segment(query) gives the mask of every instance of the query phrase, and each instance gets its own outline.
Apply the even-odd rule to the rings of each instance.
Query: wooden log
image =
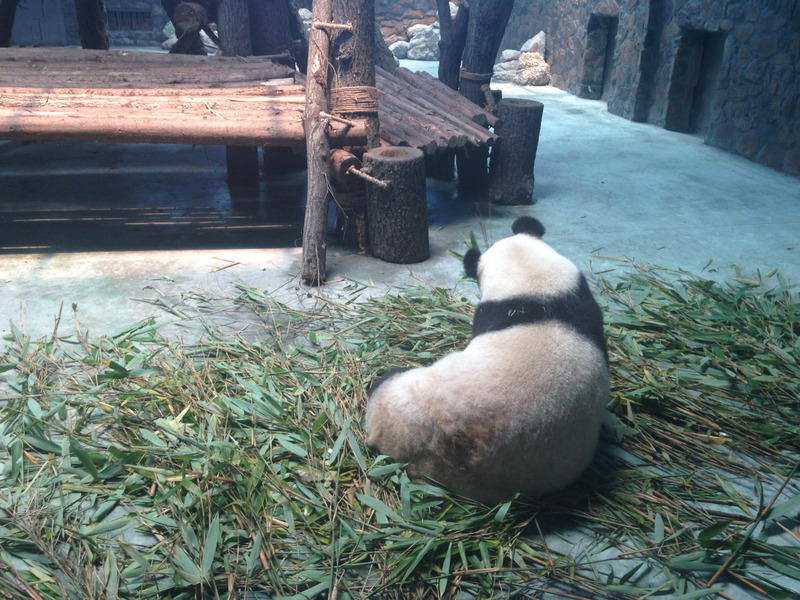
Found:
[[[145,98],[149,101],[174,102],[176,98],[182,102],[213,102],[222,101],[259,103],[264,105],[275,104],[276,109],[282,110],[288,107],[278,108],[280,105],[292,103],[299,105],[305,102],[305,86],[290,84],[279,86],[236,87],[228,89],[195,87],[189,89],[184,87],[170,88],[132,88],[42,87],[8,87],[0,86],[0,105],[10,105],[15,102],[19,103],[36,102],[45,103],[56,102],[107,101],[126,102],[130,99]]]
[[[405,84],[395,81],[387,80],[382,84],[387,97],[391,97],[395,102],[402,98],[406,100],[405,104],[417,112],[426,116],[427,120],[431,120],[429,115],[433,115],[440,121],[449,125],[448,127],[457,129],[462,132],[466,132],[473,138],[483,140],[483,143],[490,144],[494,136],[484,127],[462,116],[457,116],[455,105],[439,104],[427,99],[422,95],[414,91],[413,84]]]
[[[350,168],[360,169],[362,165],[361,161],[354,155],[346,150],[337,148],[330,151],[329,158],[329,166],[331,174],[337,181],[344,183],[351,177],[348,173]]]
[[[430,254],[429,246],[424,154],[420,149],[405,147],[382,147],[367,151],[364,155],[364,168],[371,176],[387,183],[386,188],[367,182],[367,234],[372,255],[388,262],[405,264],[419,262],[428,258]]]
[[[317,0],[313,3],[312,22],[309,45],[309,61],[307,66],[305,126],[307,153],[307,198],[304,222],[301,267],[300,275],[303,281],[311,285],[321,285],[324,281],[326,268],[327,222],[330,196],[328,182],[328,159],[331,145],[326,134],[326,128],[321,113],[327,111],[327,78],[330,44],[327,33],[313,23],[328,23],[331,19],[331,0]]]
[[[299,146],[305,138],[302,120],[293,115],[283,118],[273,113],[265,112],[263,117],[252,113],[209,109],[202,115],[195,111],[154,114],[143,111],[126,111],[124,106],[115,110],[85,107],[78,110],[22,110],[0,108],[0,139],[26,141],[70,141],[124,143],[162,143],[208,145],[246,145]],[[328,129],[329,138],[342,145],[363,145],[366,141],[366,125],[362,120],[351,127],[338,123],[331,123]],[[327,164],[327,150],[323,161]]]
[[[522,99],[504,99],[498,105],[498,113],[504,124],[498,131],[500,137],[492,151],[489,176],[489,200],[495,204],[508,205],[531,204],[534,187],[534,167],[543,113],[543,103]]]
[[[145,52],[87,50],[59,48],[0,48],[0,87],[19,87],[66,88],[75,87],[142,88],[187,86],[192,87],[210,87],[241,86],[247,82],[255,86],[263,81],[294,76],[294,71],[263,57],[248,57],[246,61],[239,57],[181,55]]]
[[[494,127],[497,122],[497,117],[459,94],[455,94],[444,84],[428,73],[424,72],[413,73],[406,69],[400,68],[393,75],[418,90],[423,90],[425,94],[434,100],[436,104],[446,107],[452,113],[458,114],[482,127]]]

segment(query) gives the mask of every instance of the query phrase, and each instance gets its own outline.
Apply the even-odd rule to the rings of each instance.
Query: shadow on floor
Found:
[[[160,145],[1,142],[0,153],[0,253],[131,251],[181,249],[297,247],[301,244],[307,174],[303,171],[262,178],[258,191],[232,193],[226,182],[225,151],[223,147],[199,147]],[[486,203],[459,197],[457,183],[428,180],[429,226],[433,227],[468,219],[485,212]]]

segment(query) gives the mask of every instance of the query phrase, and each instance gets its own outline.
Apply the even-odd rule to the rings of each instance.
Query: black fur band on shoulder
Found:
[[[542,223],[536,218],[528,216],[520,216],[512,223],[512,232],[515,234],[524,233],[540,239],[545,233],[545,229]]]
[[[558,321],[572,328],[579,334],[585,337],[600,349],[608,362],[607,348],[603,324],[602,313],[588,286],[586,279],[581,275],[577,288],[560,296],[517,296],[501,300],[482,301],[477,306],[473,321],[473,337],[486,333],[503,330],[511,327],[549,321]]]

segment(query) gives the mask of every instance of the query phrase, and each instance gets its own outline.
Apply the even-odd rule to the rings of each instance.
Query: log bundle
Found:
[[[304,76],[265,57],[230,57],[171,55],[162,53],[51,48],[0,48],[0,139],[27,141],[66,141],[162,143],[179,143],[209,145],[250,145],[302,147],[305,139],[302,118],[305,101]],[[426,73],[414,73],[402,68],[393,73],[376,70],[382,145],[391,146],[412,146],[431,154],[440,149],[469,145],[490,146],[496,137],[486,126],[495,127],[497,119]],[[366,137],[365,123],[355,120],[351,126],[331,120],[328,126],[333,146],[363,145]]]

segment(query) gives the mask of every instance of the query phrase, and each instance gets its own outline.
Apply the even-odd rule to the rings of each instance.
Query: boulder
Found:
[[[422,24],[415,24],[408,28],[407,33],[408,38],[411,39],[416,35],[430,28],[428,25]]]
[[[513,61],[519,59],[521,52],[516,50],[506,49],[501,52],[501,57],[500,62]]]
[[[494,64],[492,80],[496,82],[512,82],[520,66],[519,60],[509,60],[501,62]]]
[[[521,48],[521,52],[534,53],[538,53],[544,60],[546,51],[546,36],[545,32],[541,31],[536,34],[536,35],[525,42]]]
[[[519,68],[513,78],[513,83],[525,86],[532,86],[549,85],[551,80],[550,71],[549,66],[541,55],[535,52],[523,52],[520,57],[519,62]]]
[[[406,59],[408,54],[409,42],[403,41],[397,41],[388,46],[388,47],[396,59]]]
[[[440,37],[438,31],[427,26],[420,30],[410,39],[407,54],[407,59],[418,60],[425,60],[432,61],[439,60],[440,54],[439,43]]]

